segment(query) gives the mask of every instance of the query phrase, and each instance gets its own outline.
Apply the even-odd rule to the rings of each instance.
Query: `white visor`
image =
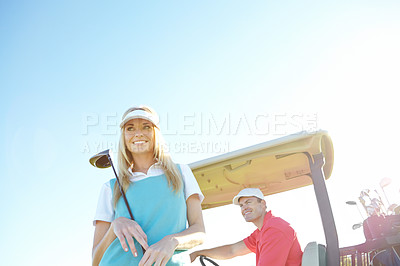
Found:
[[[158,127],[159,120],[158,116],[150,113],[143,110],[134,110],[126,115],[126,116],[123,120],[120,125],[120,128],[124,128],[123,127],[126,123],[127,122],[133,119],[135,119],[139,118],[147,120],[151,122],[154,126]]]

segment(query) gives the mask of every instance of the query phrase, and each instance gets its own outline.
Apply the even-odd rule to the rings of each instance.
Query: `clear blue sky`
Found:
[[[0,234],[2,239],[0,256],[4,265],[86,265],[90,264],[93,229],[92,221],[101,185],[112,177],[112,172],[98,170],[89,165],[88,158],[97,151],[115,146],[118,138],[116,125],[127,107],[145,103],[156,109],[162,118],[161,125],[175,161],[187,163],[303,130],[324,129],[330,133],[335,146],[335,163],[332,178],[327,182],[338,227],[340,246],[355,244],[363,240],[361,231],[352,231],[350,226],[360,220],[359,213],[343,203],[356,198],[362,188],[378,188],[379,180],[384,177],[399,179],[397,156],[400,109],[396,92],[400,89],[400,3],[396,1],[337,1],[330,3],[318,1],[205,1],[0,1],[0,70],[1,168],[0,203],[2,215]],[[311,187],[266,198],[270,208],[294,225],[303,244],[313,240],[324,242],[318,214],[311,211],[314,200]],[[246,225],[234,207],[230,206],[220,210],[204,212],[209,238],[205,246],[212,246],[222,242],[240,240],[255,228]],[[231,228],[224,223],[224,217],[229,217]],[[221,265],[230,265],[244,263],[239,260]]]

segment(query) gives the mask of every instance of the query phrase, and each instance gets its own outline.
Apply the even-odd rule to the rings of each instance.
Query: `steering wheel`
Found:
[[[203,255],[201,255],[200,258],[200,262],[202,266],[206,266],[206,263],[205,265],[204,260],[208,261],[209,262],[213,265],[215,266],[219,266],[218,264],[209,258],[208,258]]]

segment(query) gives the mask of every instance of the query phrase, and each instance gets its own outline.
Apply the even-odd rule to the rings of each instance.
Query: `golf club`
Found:
[[[400,206],[398,206],[394,208],[394,214],[396,215],[400,214]]]
[[[356,206],[358,211],[360,215],[363,220],[365,219],[362,214],[356,202],[354,201],[346,201],[346,204]]]
[[[352,227],[353,230],[355,230],[363,226],[363,224],[361,223],[356,223],[358,224],[354,224]]]
[[[380,199],[374,198],[371,201],[371,205],[374,210],[375,214],[378,216],[385,215],[385,212],[383,211],[382,210],[381,204],[379,200]]]
[[[367,218],[369,215],[366,207],[364,198],[361,196],[360,195],[359,200],[360,202],[367,214]]]
[[[399,209],[400,206],[396,204],[391,204],[388,208],[388,215],[389,213],[393,215],[393,214],[397,214],[395,212],[396,209]]]
[[[389,201],[385,191],[384,188],[391,184],[392,180],[389,178],[386,177],[382,179],[379,184],[380,184],[380,186],[384,194],[386,200],[390,207],[390,205],[391,205]]]
[[[131,220],[134,220],[132,212],[128,202],[124,191],[123,190],[114,166],[111,157],[111,151],[112,150],[108,149],[106,150],[101,152],[93,156],[89,159],[89,161],[94,167],[101,168],[107,168],[111,166],[113,170],[122,196],[129,213]],[[142,246],[143,253],[144,255],[145,250]]]
[[[378,200],[379,206],[383,213],[383,214],[387,215],[388,214],[388,210],[385,205],[378,191],[376,189],[374,190],[379,199]],[[390,202],[389,205],[390,207]]]
[[[103,151],[91,157],[89,161],[92,165],[98,168],[107,168],[111,166],[114,172],[119,188],[120,191],[123,197],[124,201],[129,213],[131,219],[134,220],[130,207],[125,194],[120,183],[119,179],[114,167],[110,154],[110,149]]]
[[[368,202],[371,203],[372,203],[372,199],[369,194],[370,192],[370,190],[369,189],[365,189],[361,191],[359,199],[361,204],[362,204],[365,209],[367,213],[368,217],[372,215],[375,213],[375,209],[370,205],[372,204],[367,205],[366,203],[366,199],[364,198],[367,198]]]

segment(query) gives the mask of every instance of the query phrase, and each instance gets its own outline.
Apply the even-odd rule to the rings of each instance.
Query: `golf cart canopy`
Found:
[[[234,196],[242,189],[248,187],[259,187],[265,196],[286,191],[313,184],[325,236],[326,246],[311,241],[305,248],[302,260],[302,266],[339,266],[340,253],[336,227],[325,182],[330,177],[333,166],[333,146],[329,135],[324,130],[313,133],[301,132],[296,134],[263,143],[239,150],[190,164],[192,170],[205,197],[201,208],[206,209],[231,204]]]
[[[201,161],[189,164],[205,197],[201,208],[206,209],[231,204],[234,196],[241,190],[248,187],[255,187],[260,188],[265,196],[290,190],[312,184],[310,164],[310,160],[314,160],[313,156],[322,153],[325,162],[323,167],[323,171],[325,179],[329,178],[331,174],[333,165],[333,148],[331,140],[326,131],[320,131],[313,133],[302,132],[259,144]]]

